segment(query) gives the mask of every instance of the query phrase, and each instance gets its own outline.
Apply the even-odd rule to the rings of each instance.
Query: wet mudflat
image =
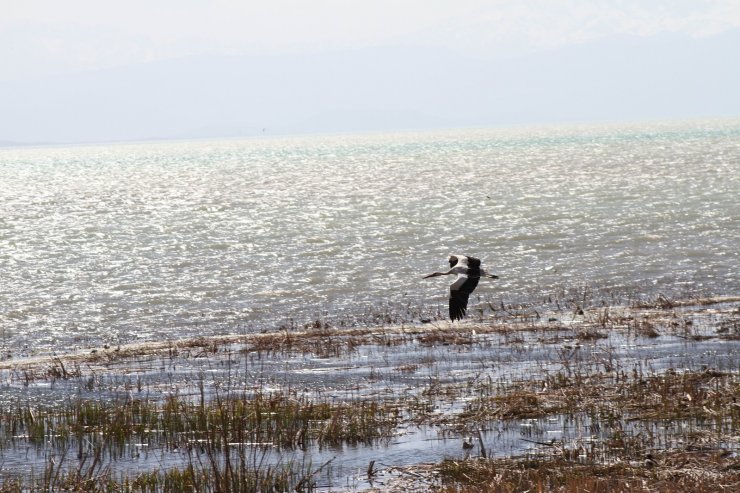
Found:
[[[733,298],[679,302],[660,298],[644,305],[579,308],[551,312],[506,308],[481,319],[453,325],[443,321],[376,327],[331,327],[320,320],[271,332],[90,349],[72,354],[40,354],[0,361],[0,491],[58,490],[73,487],[89,491],[218,491],[239,483],[241,491],[348,491],[405,489],[462,491],[489,480],[507,481],[506,470],[517,470],[519,485],[523,484],[521,461],[598,468],[628,467],[665,473],[675,480],[700,482],[712,479],[713,491],[733,491],[740,483],[740,300]]]

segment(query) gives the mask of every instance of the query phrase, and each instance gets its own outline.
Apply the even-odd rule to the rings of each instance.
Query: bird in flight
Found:
[[[443,272],[435,272],[424,277],[424,279],[434,277],[448,275],[457,275],[456,280],[450,285],[449,314],[451,320],[453,321],[464,318],[466,314],[468,300],[471,293],[475,290],[481,277],[486,277],[494,279],[498,279],[498,276],[490,274],[482,268],[480,259],[473,257],[461,255],[451,255],[449,258],[450,270]]]

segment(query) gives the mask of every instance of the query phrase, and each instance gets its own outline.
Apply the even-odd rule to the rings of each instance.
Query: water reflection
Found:
[[[480,292],[479,308],[487,310],[486,301],[510,303],[537,302],[561,289],[595,287],[623,299],[661,292],[671,296],[737,293],[740,175],[737,121],[667,125],[550,128],[383,135],[0,150],[0,245],[4,281],[0,287],[0,346],[7,350],[59,348],[203,334],[216,334],[273,329],[291,319],[301,322],[328,317],[336,324],[373,323],[374,313],[385,310],[405,321],[432,316],[446,303],[443,285],[419,282],[419,274],[438,268],[451,251],[481,256],[502,278]]]

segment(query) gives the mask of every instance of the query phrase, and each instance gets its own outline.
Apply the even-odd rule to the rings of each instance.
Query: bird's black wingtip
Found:
[[[466,310],[465,308],[457,307],[453,307],[451,306],[449,310],[449,314],[451,322],[453,322],[457,320],[462,320],[466,315]]]

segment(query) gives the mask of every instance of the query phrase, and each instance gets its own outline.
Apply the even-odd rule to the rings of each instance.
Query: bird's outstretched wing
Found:
[[[466,275],[459,275],[456,281],[450,287],[449,310],[449,316],[452,321],[464,318],[466,314],[468,301],[470,294],[474,291],[478,284],[480,277],[469,277]]]

